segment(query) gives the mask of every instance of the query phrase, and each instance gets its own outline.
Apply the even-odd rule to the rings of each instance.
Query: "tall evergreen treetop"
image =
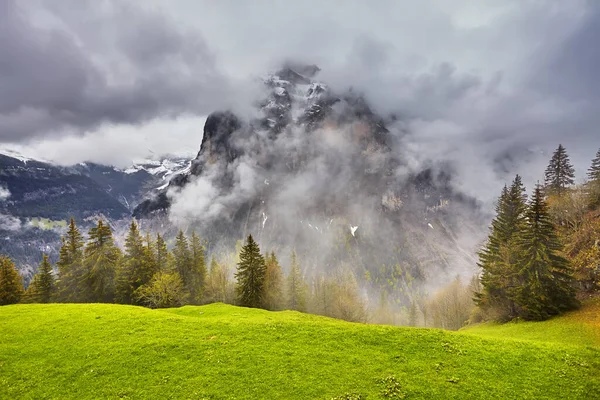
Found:
[[[570,161],[565,148],[561,144],[554,153],[545,172],[545,186],[548,192],[552,194],[562,194],[570,186],[574,184],[574,169]]]
[[[520,176],[517,174],[510,187],[504,186],[496,206],[496,216],[492,222],[488,239],[482,250],[478,253],[479,259],[478,266],[482,269],[481,282],[483,288],[482,292],[476,294],[476,302],[481,308],[493,310],[499,319],[509,319],[514,317],[516,313],[515,305],[509,292],[514,285],[518,268],[518,254],[517,241],[520,235],[525,228],[526,199],[525,190]]]
[[[106,225],[102,220],[99,220],[96,226],[92,227],[88,233],[89,240],[86,244],[84,251],[84,261],[85,271],[84,280],[85,284],[84,286],[87,296],[86,301],[97,302],[112,302],[114,294],[114,279],[121,255],[119,248],[115,245],[110,226]]]
[[[520,269],[519,274],[521,283],[516,290],[516,301],[521,309],[520,315],[528,319],[544,319],[577,306],[574,290],[572,286],[572,276],[568,261],[560,255],[562,247],[552,223],[542,189],[539,185],[534,191],[527,213],[527,228],[521,236],[520,241],[522,256],[519,263]]]
[[[24,292],[22,280],[12,260],[7,257],[0,255],[0,306],[3,305],[14,304],[19,302]]]
[[[237,282],[237,290],[239,303],[243,306],[259,308],[262,304],[266,270],[265,261],[264,257],[261,255],[260,248],[251,235],[249,235],[245,244],[242,248],[240,254],[240,258],[235,275]]]
[[[600,182],[600,149],[599,149],[596,154],[595,158],[592,161],[592,163],[589,169],[587,174],[590,181],[593,181]]]
[[[57,263],[59,280],[57,283],[58,297],[60,301],[71,302],[79,302],[84,300],[86,295],[85,290],[81,285],[84,273],[83,266],[83,254],[84,242],[83,237],[76,224],[74,218],[71,217],[68,230],[66,234],[62,239],[62,245],[59,254],[59,259]]]
[[[39,267],[38,272],[34,277],[28,289],[28,293],[31,297],[31,301],[39,303],[49,303],[53,297],[56,289],[55,276],[54,278],[52,267],[46,254],[44,254],[42,261]]]

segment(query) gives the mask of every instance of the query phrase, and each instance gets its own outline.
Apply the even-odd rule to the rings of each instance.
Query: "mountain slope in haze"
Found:
[[[400,297],[412,290],[412,281],[424,282],[452,277],[457,273],[469,274],[475,271],[474,248],[484,236],[485,224],[477,202],[456,189],[456,174],[448,160],[434,160],[414,166],[402,141],[408,133],[395,117],[384,118],[376,113],[361,94],[351,91],[337,93],[316,78],[317,66],[288,65],[279,71],[263,78],[264,94],[255,104],[257,111],[249,118],[226,110],[216,111],[207,118],[200,150],[189,170],[173,178],[167,188],[139,205],[133,213],[137,218],[150,220],[167,215],[174,224],[199,231],[210,244],[209,251],[233,247],[235,241],[252,232],[263,248],[276,250],[286,256],[293,248],[302,255],[307,273],[341,270],[350,270],[370,287],[382,288]]]
[[[598,348],[482,337],[434,329],[408,328],[350,323],[291,311],[275,312],[216,304],[198,307],[188,306],[177,309],[153,310],[138,307],[107,304],[36,304],[0,307],[0,362],[2,366],[0,397],[9,399],[30,398],[88,399],[103,398],[297,399],[485,399],[595,399],[600,397],[600,355]]]

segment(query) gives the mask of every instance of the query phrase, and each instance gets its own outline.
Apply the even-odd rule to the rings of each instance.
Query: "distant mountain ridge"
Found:
[[[14,259],[26,275],[35,268],[43,252],[48,253],[52,259],[56,259],[62,228],[70,217],[74,217],[84,229],[98,216],[110,221],[129,220],[133,210],[143,198],[167,185],[172,176],[189,167],[189,160],[180,158],[157,160],[145,160],[124,169],[89,162],[68,166],[61,166],[48,161],[36,160],[12,151],[0,150],[0,250],[0,254],[6,254]]]

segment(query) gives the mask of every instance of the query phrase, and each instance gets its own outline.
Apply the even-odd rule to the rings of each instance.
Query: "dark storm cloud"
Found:
[[[28,3],[10,0],[0,2],[0,139],[4,141],[22,141],[59,131],[70,130],[78,133],[105,123],[135,124],[152,118],[189,113],[205,114],[211,111],[228,89],[225,81],[216,70],[213,57],[199,34],[186,32],[177,28],[173,22],[156,11],[137,6],[127,2],[50,2]]]

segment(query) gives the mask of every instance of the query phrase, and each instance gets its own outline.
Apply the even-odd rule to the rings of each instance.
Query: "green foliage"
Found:
[[[522,254],[519,264],[518,279],[519,285],[515,287],[513,291],[515,300],[519,307],[519,316],[528,319],[543,320],[567,310],[575,308],[578,304],[575,297],[572,274],[567,260],[560,255],[562,248],[549,215],[547,205],[540,187],[535,188],[527,213],[527,228],[521,236],[519,244]]]
[[[169,265],[172,264],[171,255],[168,251],[166,243],[163,237],[159,234],[157,234],[156,238],[155,251],[156,259],[155,263],[157,267],[157,269],[161,271],[165,271],[169,269]]]
[[[260,248],[251,235],[249,235],[245,244],[242,248],[240,254],[240,261],[237,265],[237,270],[235,274],[237,281],[237,287],[238,301],[240,305],[248,307],[260,307],[263,303],[264,288],[266,269],[264,257],[261,255]]]
[[[52,267],[46,254],[44,254],[37,273],[34,277],[27,291],[27,296],[29,301],[37,303],[49,303],[54,298],[56,291],[56,280],[53,273]]]
[[[121,252],[114,242],[111,228],[100,219],[96,226],[90,229],[88,235],[89,239],[84,248],[84,273],[82,286],[86,294],[86,302],[112,302],[114,298],[115,282],[115,274],[121,258]]]
[[[154,267],[153,257],[151,255],[151,249],[144,245],[144,241],[139,231],[138,225],[132,220],[125,242],[125,253],[117,269],[115,285],[115,301],[124,304],[135,304],[134,292],[139,288],[149,282],[156,271]]]
[[[359,393],[369,399],[382,399],[382,391],[388,387],[393,394],[399,381],[401,393],[408,399],[597,399],[600,395],[600,353],[598,347],[576,342],[576,338],[564,334],[561,342],[545,342],[542,332],[554,319],[540,323],[523,323],[525,333],[540,325],[540,341],[525,340],[506,331],[498,338],[470,331],[448,332],[435,329],[414,329],[351,323],[289,311],[273,312],[217,304],[161,310],[106,304],[26,304],[0,308],[0,359],[2,364],[0,398],[111,399],[115,398],[150,399],[330,399],[345,393]],[[462,355],[447,351],[440,343],[448,343],[451,348],[469,350]],[[385,384],[378,380],[390,376],[396,377]]]
[[[520,254],[518,243],[520,236],[526,227],[526,200],[525,189],[518,174],[508,189],[505,185],[496,206],[496,216],[492,222],[489,237],[483,249],[478,253],[479,259],[478,266],[482,269],[481,281],[483,290],[475,294],[476,304],[495,318],[503,320],[507,320],[517,316],[516,306],[511,291],[517,284],[516,277]]]
[[[161,308],[178,307],[183,305],[187,302],[189,295],[178,273],[176,272],[159,272],[153,277],[151,282],[143,285],[136,290],[134,294],[134,299],[140,304],[152,308]]]
[[[591,208],[595,208],[600,206],[600,148],[593,159],[587,175],[588,177],[587,189],[588,195],[588,206]]]
[[[83,237],[78,228],[74,218],[70,218],[69,227],[67,233],[62,239],[62,245],[59,254],[59,259],[57,263],[59,279],[57,283],[57,288],[58,292],[57,296],[59,301],[66,302],[80,302],[85,301],[86,294],[82,285],[85,273],[83,265],[83,252],[84,244]]]
[[[557,194],[559,195],[565,192],[568,187],[574,184],[574,169],[570,161],[565,148],[561,144],[554,153],[545,172],[545,188],[548,194]]]
[[[24,293],[22,279],[17,270],[13,262],[7,257],[0,255],[0,306],[3,305],[14,304],[19,302]]]

